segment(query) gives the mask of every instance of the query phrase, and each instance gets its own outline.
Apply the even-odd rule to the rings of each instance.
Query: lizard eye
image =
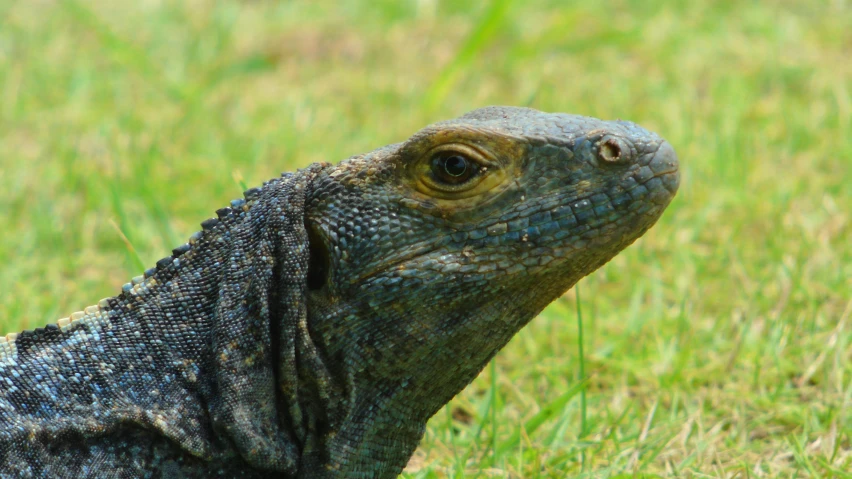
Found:
[[[463,155],[456,152],[447,151],[438,153],[433,156],[431,162],[431,170],[436,180],[449,185],[458,185],[466,182],[477,173],[478,167],[475,162]]]
[[[416,187],[419,191],[434,198],[459,200],[479,195],[502,183],[505,177],[499,162],[491,152],[480,146],[474,146],[458,142],[449,142],[437,146],[420,155],[415,163]]]

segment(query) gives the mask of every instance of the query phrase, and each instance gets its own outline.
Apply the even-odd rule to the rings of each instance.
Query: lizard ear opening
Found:
[[[308,290],[318,290],[323,288],[327,283],[327,278],[329,270],[329,255],[328,250],[319,233],[314,230],[310,224],[306,224],[305,228],[308,234],[309,244],[309,261],[307,279]]]

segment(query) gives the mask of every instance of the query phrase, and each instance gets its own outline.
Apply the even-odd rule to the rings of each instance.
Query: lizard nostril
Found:
[[[617,138],[609,137],[600,142],[598,148],[598,155],[600,159],[608,163],[616,164],[626,162],[630,154],[629,147]]]
[[[600,148],[600,154],[603,159],[610,162],[615,162],[619,160],[621,156],[621,150],[618,144],[614,140],[610,139],[605,142]]]

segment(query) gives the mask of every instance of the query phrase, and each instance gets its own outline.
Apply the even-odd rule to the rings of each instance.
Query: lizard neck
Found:
[[[460,315],[446,315],[438,310],[432,315],[420,309],[417,325],[404,307],[373,308],[365,302],[332,303],[323,294],[315,292],[308,295],[309,326],[313,337],[343,395],[336,415],[337,421],[328,424],[328,456],[303,458],[307,464],[321,464],[354,477],[394,477],[401,472],[423,435],[427,420],[474,379],[497,352],[538,312],[516,302],[494,300],[477,306]],[[363,325],[366,317],[375,327],[369,330],[348,331],[347,326]]]

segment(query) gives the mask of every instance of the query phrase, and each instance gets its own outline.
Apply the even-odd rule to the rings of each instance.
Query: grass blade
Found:
[[[460,49],[455,57],[442,71],[426,93],[424,104],[427,111],[434,111],[437,106],[444,101],[449,91],[456,81],[460,72],[472,62],[476,56],[490,41],[503,23],[512,0],[494,0],[484,15]]]
[[[560,412],[569,401],[579,393],[584,390],[590,380],[584,379],[573,386],[567,391],[555,399],[544,407],[530,419],[525,422],[522,429],[527,435],[531,436],[540,426]],[[521,436],[521,429],[516,429],[510,438],[504,441],[497,447],[495,456],[501,456],[508,451],[513,449],[518,446]]]

